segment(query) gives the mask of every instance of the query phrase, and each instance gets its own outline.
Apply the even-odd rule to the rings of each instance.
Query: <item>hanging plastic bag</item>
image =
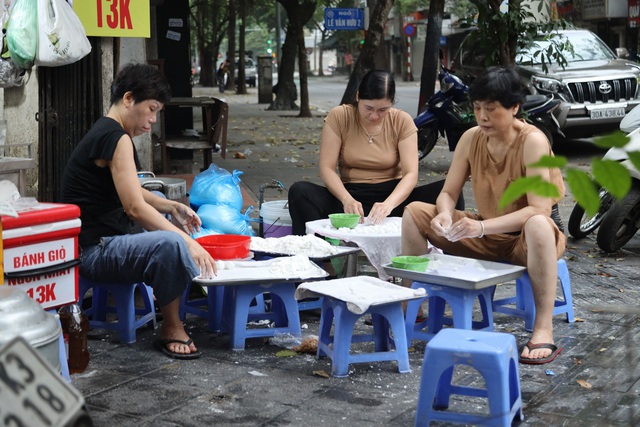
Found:
[[[7,31],[6,36],[10,57],[13,63],[19,67],[26,69],[30,69],[34,63],[37,47],[37,35],[38,31],[37,24],[37,0],[15,0],[7,27]]]
[[[82,24],[70,5],[65,0],[38,0],[37,14],[38,18],[38,35],[37,50],[35,58],[35,64],[41,66],[60,66],[74,63],[81,59],[91,52],[91,46]]]
[[[0,59],[0,88],[8,88],[22,86],[28,81],[29,77],[29,73],[24,69],[19,67],[12,62],[11,59]]]
[[[0,46],[3,46],[4,50],[6,47],[6,42],[5,38],[6,34],[6,30],[10,14],[10,5],[4,0],[0,6],[0,25],[2,30],[0,34],[0,42],[1,40]]]
[[[210,230],[214,233],[225,234],[236,234],[253,236],[257,235],[249,223],[256,220],[248,218],[254,207],[250,206],[244,214],[228,205],[222,205],[204,204],[196,211],[202,222],[202,226]]]
[[[1,45],[0,59],[0,88],[5,88],[18,87],[24,85],[29,79],[30,74],[24,69],[14,64],[10,57],[7,45],[6,30],[8,24],[9,14],[9,10],[7,4],[4,2],[0,18],[1,30],[0,47]]]
[[[243,202],[242,193],[239,184],[241,181],[239,177],[244,172],[235,170],[231,173],[223,169],[212,163],[209,168],[196,176],[189,192],[190,203],[195,210],[206,204],[221,204],[230,206],[239,212],[243,206]]]

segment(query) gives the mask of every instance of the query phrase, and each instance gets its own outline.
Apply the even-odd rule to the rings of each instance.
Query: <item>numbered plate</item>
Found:
[[[84,404],[84,398],[77,390],[72,387],[21,337],[17,337],[0,349],[0,417],[0,425],[10,425],[35,427],[46,426],[59,426],[64,425],[81,410]]]
[[[624,117],[626,113],[624,107],[617,107],[615,108],[608,108],[594,109],[590,110],[590,118],[594,120],[601,119],[615,118]]]

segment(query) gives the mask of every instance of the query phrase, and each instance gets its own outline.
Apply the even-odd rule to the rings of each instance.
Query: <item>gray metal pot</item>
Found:
[[[173,200],[182,201],[186,196],[186,180],[178,178],[158,177],[146,177],[142,178],[138,178],[144,188],[150,191],[154,190],[162,192],[168,199]]]
[[[58,373],[61,369],[59,354],[59,338],[61,334],[61,326],[55,315],[47,312],[35,301],[30,298],[24,291],[19,288],[8,286],[0,286],[0,348],[19,334],[35,349],[43,356]]]

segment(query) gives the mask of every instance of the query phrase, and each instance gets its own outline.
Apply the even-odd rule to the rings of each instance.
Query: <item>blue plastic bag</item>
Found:
[[[239,185],[241,181],[239,177],[244,173],[235,169],[232,174],[212,163],[209,168],[196,176],[189,192],[190,203],[195,210],[206,204],[215,205],[227,205],[239,212],[243,206],[242,192]]]
[[[211,235],[220,234],[222,233],[215,232],[215,231],[208,228],[202,227],[200,227],[199,231],[197,231],[193,233],[191,233],[190,237],[194,239],[201,237]]]
[[[244,214],[228,205],[218,204],[204,204],[196,211],[202,222],[202,227],[211,231],[211,234],[236,234],[253,236],[257,235],[249,223],[257,220],[249,218],[249,214],[255,209],[251,205]]]

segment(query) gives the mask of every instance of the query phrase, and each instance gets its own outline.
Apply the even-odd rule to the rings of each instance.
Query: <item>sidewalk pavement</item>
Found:
[[[322,426],[413,425],[420,380],[425,342],[414,341],[410,354],[411,374],[399,374],[395,362],[351,364],[349,378],[322,377],[315,372],[331,373],[330,362],[310,355],[280,357],[276,354],[288,345],[283,339],[275,344],[262,339],[249,339],[245,351],[230,351],[228,336],[208,333],[206,320],[189,315],[185,323],[188,330],[204,356],[196,361],[178,361],[167,358],[152,348],[159,331],[140,329],[136,344],[118,344],[116,335],[92,330],[90,343],[91,361],[86,372],[72,376],[72,384],[84,395],[96,426]],[[569,238],[565,257],[571,276],[576,323],[567,323],[564,315],[554,316],[555,340],[564,350],[550,365],[519,365],[525,426],[627,426],[640,424],[640,337],[638,326],[638,267],[640,263],[640,237],[636,236],[623,250],[611,255],[600,252],[595,243],[595,235],[579,241]],[[258,203],[261,185],[277,179],[287,188],[297,180],[321,181],[316,170],[323,111],[314,111],[314,118],[296,119],[297,112],[266,111],[266,105],[256,105],[257,97],[254,89],[249,95],[224,94],[230,106],[229,142],[227,160],[214,156],[214,162],[225,170],[243,170],[242,183],[251,202]],[[438,146],[421,165],[421,181],[428,182],[444,178],[451,156],[444,146]],[[495,331],[513,333],[520,346],[529,339],[522,319],[495,313]],[[318,334],[318,312],[302,312],[303,337]],[[455,397],[456,405],[465,410],[484,410],[487,404],[481,399]],[[455,374],[464,384],[481,381],[473,372],[462,370]],[[568,195],[560,205],[563,219],[567,221],[574,203]],[[287,193],[268,188],[263,195],[265,200],[285,199]],[[371,331],[361,320],[356,327],[357,332]]]

